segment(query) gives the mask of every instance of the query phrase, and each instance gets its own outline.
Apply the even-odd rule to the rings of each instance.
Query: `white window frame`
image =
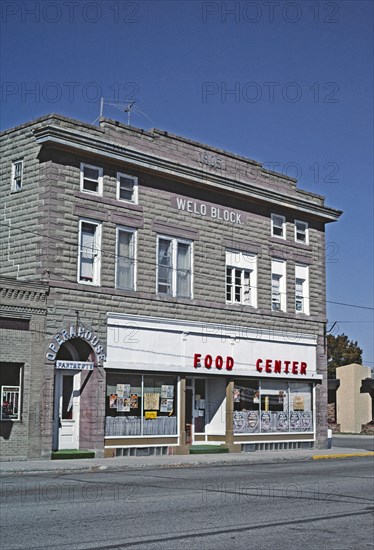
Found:
[[[19,192],[22,190],[23,182],[23,160],[17,160],[12,162],[12,166],[11,185],[11,192],[15,192],[13,193]],[[17,184],[16,173],[16,166],[20,164],[20,181],[19,185]]]
[[[156,293],[162,296],[170,296],[180,298],[193,299],[193,274],[194,270],[193,259],[194,256],[193,251],[193,241],[186,239],[175,237],[171,237],[167,235],[157,235],[156,260]],[[190,264],[191,268],[190,287],[190,296],[177,296],[177,244],[179,243],[186,244],[190,246]],[[160,239],[170,241],[172,244],[172,264],[171,293],[165,293],[159,292],[158,288],[159,284],[159,243]]]
[[[294,220],[295,234],[295,242],[307,245],[309,244],[309,230],[308,223],[300,220]],[[298,239],[297,234],[298,234],[297,225],[297,224],[301,224],[304,226],[305,236],[305,241]]]
[[[295,313],[298,314],[310,315],[310,308],[309,285],[309,266],[304,264],[295,264]],[[297,280],[302,281],[302,291],[301,295],[297,295],[296,282]],[[297,308],[297,301],[301,301],[302,305],[302,309]]]
[[[285,240],[286,238],[286,217],[278,214],[271,214],[271,233],[272,237],[273,237]],[[279,225],[275,223],[275,218],[277,218],[281,221],[282,233],[281,235],[277,235],[273,232],[277,226],[278,229]]]
[[[117,226],[116,231],[115,267],[115,287],[120,290],[135,291],[137,290],[137,230],[133,228],[122,226]],[[125,288],[119,285],[118,278],[118,256],[119,236],[120,232],[131,233],[133,242],[132,245],[134,251],[133,260],[133,288]]]
[[[82,192],[96,195],[101,196],[103,195],[103,168],[93,165],[86,163],[80,163],[80,189]],[[93,169],[98,170],[97,191],[94,191],[84,188],[84,179],[88,179],[91,181],[96,181],[89,178],[84,178],[84,168],[89,168]]]
[[[87,285],[92,286],[100,286],[101,268],[101,245],[102,227],[102,223],[91,219],[81,218],[79,221],[78,250],[77,273],[77,279],[78,283]],[[86,223],[95,226],[94,245],[95,251],[96,251],[94,255],[96,259],[93,262],[93,280],[89,281],[83,280],[80,275],[81,271],[82,228],[83,223]]]
[[[16,366],[14,368],[18,368],[18,384],[2,384],[0,388],[1,392],[0,397],[1,401],[0,406],[0,420],[6,422],[20,422],[22,419],[21,413],[22,409],[22,386],[23,366]],[[18,407],[17,416],[12,418],[6,418],[6,416],[3,417],[3,405],[4,403],[3,398],[3,394],[6,390],[6,388],[9,388],[9,393],[18,393]],[[4,376],[2,374],[2,379]],[[9,367],[10,368],[14,367]]]
[[[272,311],[287,312],[287,300],[286,287],[287,289],[286,280],[286,261],[274,258],[273,258],[271,262],[271,307]],[[279,280],[279,309],[274,307],[273,303],[277,303],[273,299],[273,280],[276,276]]]
[[[226,249],[225,254],[225,288],[226,304],[239,304],[246,305],[257,308],[257,257],[255,254],[243,252],[231,249]],[[240,301],[235,300],[235,284],[234,280],[235,274],[235,270],[239,270],[241,272]],[[227,286],[228,288],[227,273],[228,269],[231,269],[231,300],[227,300]],[[249,299],[246,301],[245,294],[245,275],[246,271],[249,275]]]
[[[117,172],[117,200],[119,200],[125,202],[136,204],[138,204],[138,177],[127,174],[121,172]],[[124,177],[128,179],[133,180],[133,199],[124,199],[120,197],[120,177]]]

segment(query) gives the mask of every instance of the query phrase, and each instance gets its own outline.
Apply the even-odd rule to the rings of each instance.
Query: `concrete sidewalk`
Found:
[[[16,475],[51,474],[57,475],[66,473],[77,472],[125,471],[135,469],[174,468],[218,466],[227,464],[234,465],[256,464],[258,463],[267,464],[287,461],[291,462],[297,461],[365,457],[374,457],[374,453],[369,451],[362,451],[361,449],[343,448],[336,447],[331,449],[297,450],[281,451],[260,451],[244,453],[195,455],[177,455],[142,457],[131,457],[80,459],[4,462],[0,462],[0,477]]]

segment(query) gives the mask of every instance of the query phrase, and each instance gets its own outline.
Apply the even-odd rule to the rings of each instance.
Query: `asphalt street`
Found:
[[[370,451],[374,452],[374,437],[365,435],[352,435],[354,436],[346,435],[342,435],[333,435],[332,444],[332,448],[352,448]]]
[[[184,549],[245,550],[253,548],[260,550],[305,549],[311,550],[327,547],[331,550],[353,549],[366,550],[374,548],[373,456],[340,460],[296,461],[266,463],[211,465],[192,468],[178,467],[163,469],[129,469],[119,472],[76,473],[8,476],[2,477],[1,536],[1,548],[5,550],[61,550],[67,548],[75,550],[133,549],[150,550]]]

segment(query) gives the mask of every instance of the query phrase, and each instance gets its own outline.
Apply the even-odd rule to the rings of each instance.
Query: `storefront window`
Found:
[[[234,423],[234,433],[255,433],[260,431],[260,397],[259,380],[249,381],[241,380],[243,381],[235,381],[234,392],[234,415],[233,419]]]
[[[106,409],[106,419],[105,436],[112,436],[172,435],[177,433],[177,376],[147,376],[122,373],[107,373]]]
[[[264,433],[268,432],[287,431],[289,427],[288,416],[288,382],[262,380],[261,383],[261,432]]]
[[[313,431],[313,413],[312,384],[307,383],[269,380],[236,380],[234,388],[234,404],[233,429],[235,434],[290,432],[306,432]]]
[[[311,385],[306,383],[290,382],[290,431],[312,431],[313,429],[312,392]]]
[[[173,435],[177,433],[177,414],[176,410],[177,404],[177,380],[175,376],[144,376],[144,400],[143,423],[143,435]]]
[[[206,417],[206,397],[205,388],[206,380],[197,378],[195,380],[195,396],[194,419],[194,427],[195,433],[205,433]]]

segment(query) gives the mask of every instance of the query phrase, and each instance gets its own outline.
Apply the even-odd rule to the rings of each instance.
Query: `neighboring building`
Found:
[[[372,410],[372,397],[368,390],[364,386],[365,381],[371,381],[371,369],[362,365],[353,363],[353,364],[337,367],[336,372],[336,376],[340,383],[336,393],[336,417],[341,433],[361,433],[363,425],[367,424],[373,419]]]
[[[236,452],[261,448],[290,448],[325,444],[327,424],[327,381],[325,343],[325,224],[339,219],[340,212],[325,206],[323,197],[296,188],[296,180],[264,169],[260,163],[158,130],[145,131],[102,118],[98,127],[56,115],[50,115],[2,133],[1,188],[3,212],[1,228],[4,250],[1,273],[8,285],[40,286],[47,298],[41,331],[44,338],[22,354],[9,345],[0,370],[7,372],[9,363],[17,363],[25,379],[19,391],[19,410],[26,412],[11,420],[3,417],[2,428],[12,420],[15,437],[33,407],[41,402],[40,456],[49,456],[52,449],[77,448],[95,450],[97,456],[150,453],[187,452],[191,443],[219,443]],[[12,432],[4,442],[6,456],[29,457],[26,440],[17,451]],[[6,387],[17,383],[5,380]]]

